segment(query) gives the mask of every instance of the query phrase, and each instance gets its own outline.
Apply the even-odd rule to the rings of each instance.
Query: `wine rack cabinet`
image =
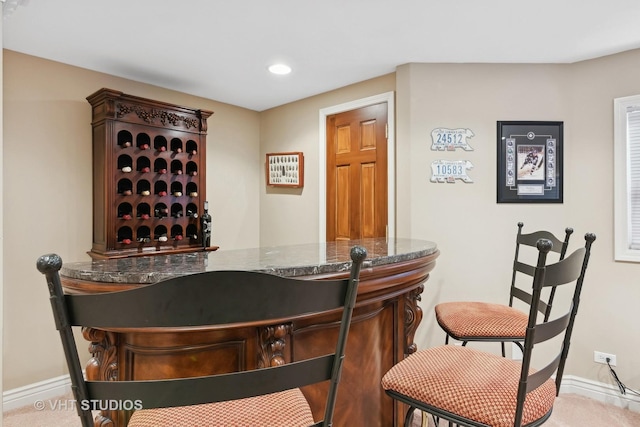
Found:
[[[127,257],[142,255],[189,252],[217,249],[203,244],[201,218],[206,198],[206,142],[207,120],[213,113],[205,110],[188,108],[125,94],[119,91],[104,88],[87,97],[92,109],[93,153],[93,245],[89,255],[94,259]]]

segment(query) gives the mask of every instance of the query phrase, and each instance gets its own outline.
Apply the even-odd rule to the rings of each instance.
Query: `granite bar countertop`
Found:
[[[357,240],[230,250],[207,251],[181,254],[144,256],[105,260],[94,260],[86,262],[63,263],[60,273],[63,277],[85,281],[109,283],[134,283],[147,284],[178,276],[216,270],[241,270],[262,271],[284,276],[302,276],[349,271],[351,262],[349,249],[357,244],[366,248],[368,254],[363,264],[363,268],[396,263],[424,257],[438,252],[437,245],[431,241],[412,239],[395,239],[376,238]]]

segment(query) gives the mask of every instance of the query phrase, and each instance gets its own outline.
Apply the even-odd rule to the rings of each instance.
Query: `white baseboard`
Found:
[[[71,392],[71,383],[69,375],[65,375],[31,384],[21,387],[9,390],[3,392],[3,412],[29,405],[32,405],[39,400],[45,401],[65,394]]]
[[[571,393],[591,398],[598,401],[640,413],[640,397],[631,394],[621,395],[617,387],[607,384],[569,375],[564,375],[560,393]],[[6,411],[33,404],[39,400],[51,399],[65,394],[71,391],[69,375],[65,375],[3,392],[3,411]]]
[[[640,396],[629,394],[622,395],[617,387],[610,384],[603,383],[569,375],[564,375],[562,381],[560,393],[572,393],[590,398],[604,403],[631,410],[631,411],[640,413]]]

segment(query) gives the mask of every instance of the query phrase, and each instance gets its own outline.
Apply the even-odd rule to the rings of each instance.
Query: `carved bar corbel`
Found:
[[[118,377],[117,351],[116,344],[116,336],[114,333],[88,327],[82,327],[82,334],[85,339],[90,342],[89,348],[92,358],[87,362],[86,369],[86,376],[88,380],[103,381],[117,381]],[[114,426],[113,420],[118,418],[118,411],[101,411],[94,419],[94,427],[110,427]]]
[[[404,351],[405,355],[411,354],[417,351],[417,346],[414,341],[414,335],[423,317],[423,312],[418,303],[421,299],[421,295],[424,290],[424,285],[421,285],[405,295],[405,314],[404,319],[405,346]]]
[[[258,339],[260,347],[258,357],[258,368],[278,366],[286,363],[284,352],[286,344],[286,337],[290,334],[292,325],[288,323],[284,324],[267,326],[259,328],[258,333]]]

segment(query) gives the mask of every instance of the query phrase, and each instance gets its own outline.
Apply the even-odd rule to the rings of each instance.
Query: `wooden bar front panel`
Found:
[[[93,355],[87,366],[87,377],[96,380],[152,379],[203,375],[264,367],[330,351],[336,338],[341,312],[333,312],[272,324],[268,323],[243,325],[233,328],[210,327],[198,329],[108,330],[85,329],[84,336],[91,342],[90,350]],[[347,427],[360,425],[369,427],[401,425],[402,415],[397,404],[385,395],[380,385],[383,374],[393,365],[416,349],[413,339],[415,331],[422,318],[422,312],[418,305],[423,286],[435,264],[436,254],[404,262],[363,269],[356,307],[346,349],[346,357],[336,405],[334,425]],[[322,418],[326,387],[325,383],[302,390],[309,400],[316,419]],[[125,426],[130,414],[119,411],[104,411],[95,425]],[[344,276],[345,272],[307,277],[317,280]],[[75,280],[71,286],[77,293],[79,285]],[[88,289],[97,284],[88,282]]]

